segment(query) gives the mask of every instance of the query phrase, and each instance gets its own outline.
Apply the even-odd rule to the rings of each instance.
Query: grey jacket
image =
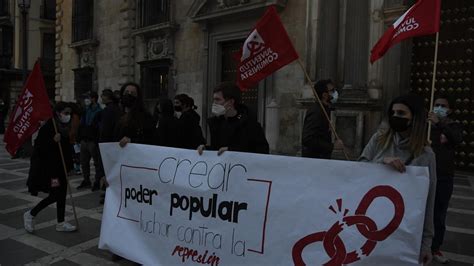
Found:
[[[434,208],[434,202],[436,190],[436,164],[435,155],[431,148],[427,146],[421,155],[413,159],[409,165],[414,166],[425,166],[429,168],[430,182],[425,214],[421,250],[431,252],[431,245],[434,232],[433,216]],[[359,158],[359,161],[381,163],[385,157],[397,157],[406,162],[412,158],[408,148],[408,139],[402,139],[398,133],[394,134],[393,144],[383,151],[381,145],[379,145],[377,139],[381,132],[376,132],[372,137]]]

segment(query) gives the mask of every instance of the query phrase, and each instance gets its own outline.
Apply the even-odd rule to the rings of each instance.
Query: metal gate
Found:
[[[454,113],[452,117],[464,126],[463,137],[463,143],[457,148],[456,157],[456,165],[458,170],[474,172],[474,109],[473,70],[474,28],[474,0],[450,0],[442,2],[441,25],[439,39],[439,48],[437,66],[437,72],[436,91],[446,93],[455,100]],[[424,96],[428,107],[430,95],[434,58],[435,37],[433,35],[414,39],[410,82],[413,91]]]

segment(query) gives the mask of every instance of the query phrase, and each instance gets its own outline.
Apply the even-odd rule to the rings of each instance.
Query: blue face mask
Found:
[[[433,112],[440,118],[444,118],[448,116],[448,109],[444,107],[439,106],[435,106],[437,107],[434,107]]]

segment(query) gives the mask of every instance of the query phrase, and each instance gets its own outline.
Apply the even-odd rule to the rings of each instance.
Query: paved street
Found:
[[[124,260],[114,263],[111,254],[97,248],[100,230],[102,207],[99,203],[100,192],[92,192],[88,189],[80,191],[73,190],[77,212],[81,227],[78,232],[70,233],[60,233],[55,231],[56,217],[55,205],[50,206],[38,215],[35,234],[28,234],[23,228],[23,213],[37,203],[41,198],[47,196],[41,193],[39,197],[30,196],[25,185],[29,166],[29,160],[23,159],[12,160],[6,152],[3,143],[0,146],[0,265],[42,264],[63,265],[133,265],[128,261]],[[455,180],[455,189],[448,216],[448,230],[443,248],[448,257],[453,259],[450,265],[474,265],[474,176],[459,174]],[[72,208],[68,199],[66,220],[73,220]],[[72,187],[74,188],[81,182],[81,176],[72,176]]]
[[[113,263],[111,253],[97,249],[99,240],[102,211],[102,205],[99,204],[100,192],[93,192],[89,189],[79,191],[75,189],[81,181],[82,176],[72,176],[71,181],[78,219],[80,224],[80,231],[71,233],[55,232],[56,218],[55,203],[39,213],[36,222],[36,229],[34,234],[27,233],[23,227],[23,213],[29,209],[47,195],[40,193],[38,197],[31,196],[27,191],[26,183],[29,166],[29,159],[18,159],[12,160],[5,150],[3,142],[3,135],[0,136],[0,260],[0,265],[21,265],[25,264],[34,265],[46,265],[135,265],[129,261],[123,260]],[[66,211],[66,219],[73,222],[74,218],[68,195]]]

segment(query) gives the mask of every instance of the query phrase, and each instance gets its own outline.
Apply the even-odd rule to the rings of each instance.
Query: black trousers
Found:
[[[42,210],[51,204],[56,202],[57,212],[57,222],[59,223],[64,222],[65,214],[65,210],[67,190],[66,180],[60,180],[60,186],[55,188],[51,188],[49,195],[44,199],[37,204],[31,211],[31,215],[35,216]]]
[[[447,212],[449,206],[449,202],[453,191],[453,177],[444,178],[440,178],[437,182],[434,210],[434,226],[435,232],[431,247],[432,251],[439,251],[440,248],[443,242],[446,228],[446,224],[445,224]]]

